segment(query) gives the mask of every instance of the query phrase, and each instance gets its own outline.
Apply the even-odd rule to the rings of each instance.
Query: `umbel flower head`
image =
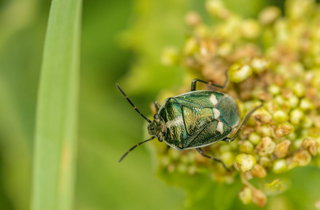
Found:
[[[228,10],[220,0],[208,0],[205,5],[207,12],[217,20],[214,25],[206,25],[198,13],[192,11],[186,14],[186,22],[190,28],[191,34],[185,41],[183,48],[169,47],[163,50],[162,61],[164,65],[180,65],[186,69],[185,78],[197,78],[223,85],[225,72],[229,68],[229,84],[225,92],[236,100],[241,111],[242,116],[262,102],[265,105],[254,113],[235,141],[231,143],[220,142],[204,148],[206,153],[221,159],[232,170],[228,173],[223,167],[191,150],[181,152],[171,149],[167,151],[165,145],[158,145],[159,172],[164,179],[168,179],[167,173],[181,178],[191,176],[209,175],[213,182],[232,183],[240,176],[244,188],[239,188],[239,198],[244,204],[253,203],[263,207],[267,201],[267,195],[280,193],[286,189],[286,184],[278,179],[260,186],[249,183],[252,178],[264,180],[271,174],[276,177],[289,172],[297,167],[304,167],[309,165],[320,166],[319,156],[320,132],[320,6],[312,0],[287,0],[285,10],[285,16],[281,15],[281,10],[275,7],[268,7],[261,11],[258,19],[246,19]],[[158,97],[159,101],[163,101],[170,93],[164,92]],[[184,86],[175,95],[188,91],[189,86]],[[210,88],[202,85],[201,90]]]

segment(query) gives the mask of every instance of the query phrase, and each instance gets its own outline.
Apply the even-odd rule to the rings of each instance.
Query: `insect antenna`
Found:
[[[133,103],[124,92],[118,84],[116,84],[118,89],[119,89],[121,93],[125,96],[127,100],[136,111],[145,119],[150,123],[152,122],[142,114]]]
[[[119,163],[126,157],[126,155],[138,146],[144,143],[154,139],[156,137],[151,137],[151,138],[141,142],[137,144],[131,148],[120,158]]]

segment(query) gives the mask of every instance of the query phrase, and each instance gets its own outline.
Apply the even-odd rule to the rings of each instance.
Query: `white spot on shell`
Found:
[[[213,107],[213,112],[215,119],[219,119],[218,118],[220,115],[220,111],[214,108]]]
[[[221,135],[224,131],[223,130],[223,123],[219,121],[217,125],[216,131],[217,130]]]
[[[170,121],[166,122],[166,127],[169,128],[175,126],[182,126],[184,125],[182,117],[182,115],[181,115],[176,118]]]
[[[218,102],[216,96],[213,94],[212,93],[209,99],[211,103],[215,106]]]
[[[193,109],[200,112],[202,110],[199,108],[195,108]]]

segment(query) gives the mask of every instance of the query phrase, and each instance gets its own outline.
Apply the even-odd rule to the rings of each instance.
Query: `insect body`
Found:
[[[238,106],[232,97],[221,92],[211,91],[196,90],[196,82],[204,83],[222,89],[227,85],[228,78],[226,73],[226,80],[224,85],[222,86],[196,79],[192,81],[191,91],[178,96],[167,98],[161,106],[155,101],[157,112],[154,116],[153,122],[151,121],[142,114],[139,111],[118,85],[117,86],[122,93],[139,114],[145,118],[149,122],[148,129],[149,134],[152,136],[151,138],[139,143],[133,147],[121,157],[120,161],[131,151],[137,146],[141,144],[156,138],[161,142],[164,140],[166,144],[178,150],[195,149],[202,155],[206,157],[222,163],[224,167],[228,170],[220,159],[215,158],[205,154],[201,148],[220,141],[231,142],[237,137],[242,127],[247,121],[251,114],[262,105],[254,109],[248,113],[242,123],[240,125],[240,116]],[[233,137],[229,138],[229,135],[237,129],[238,130]]]

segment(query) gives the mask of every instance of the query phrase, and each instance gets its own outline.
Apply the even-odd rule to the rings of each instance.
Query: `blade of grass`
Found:
[[[36,210],[71,209],[72,205],[74,185],[75,157],[77,125],[79,69],[79,51],[81,12],[82,0],[52,0],[50,11],[45,43],[38,95],[36,123],[35,138],[35,147],[34,156],[31,209]]]

